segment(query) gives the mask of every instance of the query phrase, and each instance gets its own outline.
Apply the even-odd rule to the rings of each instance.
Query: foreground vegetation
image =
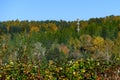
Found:
[[[76,33],[76,21],[70,22],[62,21],[30,21],[32,22],[26,21],[18,21],[20,20],[12,21],[0,22],[0,31],[1,29],[0,36],[0,80],[54,80],[102,80],[106,79],[111,80],[119,80],[120,78],[120,26],[119,21],[120,23],[120,17],[118,16],[107,16],[109,17],[91,19],[87,21],[80,21],[81,25],[80,26],[80,33]]]
[[[11,62],[2,66],[1,66],[0,70],[1,70],[0,78],[3,80],[7,79],[8,80],[38,80],[40,79],[45,80],[43,79],[48,80],[101,80],[106,79],[119,80],[120,78],[120,67],[119,67],[120,65],[117,63],[115,61],[114,65],[113,62],[109,62],[103,61],[104,62],[98,61],[97,61],[89,59],[85,60],[81,59],[80,60],[72,61],[72,60],[67,62],[69,63],[64,64],[64,66],[61,66],[57,64],[52,61],[49,61],[49,62],[46,68],[43,67],[43,64],[42,66],[40,65],[34,65],[31,63],[27,64],[23,63],[15,63],[11,61]],[[119,61],[120,63],[120,60],[118,60]]]

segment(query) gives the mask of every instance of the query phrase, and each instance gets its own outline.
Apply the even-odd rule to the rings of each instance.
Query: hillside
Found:
[[[18,19],[14,21],[13,20],[0,22],[0,79],[3,80],[37,80],[41,79],[44,80],[64,80],[62,79],[69,80],[101,80],[105,79],[114,80],[119,80],[120,78],[120,16],[116,16],[112,15],[111,16],[107,16],[102,18],[92,18],[88,20],[84,21],[85,20],[80,20],[80,31],[78,34],[77,29],[77,21],[66,21],[62,20],[58,21],[53,20],[39,21],[29,21],[27,20],[23,21],[19,21]]]

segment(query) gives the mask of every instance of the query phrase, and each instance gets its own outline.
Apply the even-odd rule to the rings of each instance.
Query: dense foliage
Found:
[[[120,16],[115,16],[111,15],[113,16],[108,16],[104,18],[91,18],[90,20],[86,21],[80,21],[80,30],[79,34],[76,30],[77,28],[76,21],[62,21],[64,20],[56,21],[18,21],[20,20],[10,21],[0,22],[0,79],[3,80],[40,80],[38,79],[47,80],[97,80],[110,79],[115,80],[120,79]]]

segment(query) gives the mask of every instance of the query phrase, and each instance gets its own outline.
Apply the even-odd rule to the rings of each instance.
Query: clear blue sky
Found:
[[[0,0],[0,21],[13,20],[19,19],[20,20],[58,20],[63,19],[61,20],[73,21],[77,19],[75,18],[80,18],[82,20],[88,20],[89,18],[102,17],[108,16],[111,15],[120,15],[120,0]]]

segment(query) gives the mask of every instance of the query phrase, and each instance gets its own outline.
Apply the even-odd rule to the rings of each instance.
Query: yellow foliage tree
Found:
[[[104,43],[104,39],[103,38],[98,36],[97,38],[96,36],[93,40],[93,44],[95,47],[99,49],[99,48],[103,47]]]
[[[30,32],[34,32],[32,31],[38,32],[39,31],[39,27],[33,26],[30,28]]]
[[[53,31],[56,31],[58,29],[56,25],[53,23],[49,23],[48,26],[49,29]]]

